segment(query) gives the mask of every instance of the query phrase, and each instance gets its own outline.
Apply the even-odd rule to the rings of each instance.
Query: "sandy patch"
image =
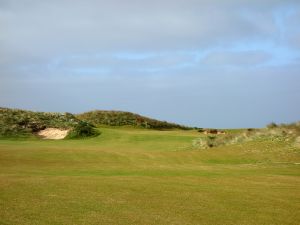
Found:
[[[39,131],[40,132],[36,133],[44,139],[52,139],[56,140],[60,139],[64,139],[67,135],[69,131],[70,130],[64,130],[56,128],[46,128],[46,129]]]

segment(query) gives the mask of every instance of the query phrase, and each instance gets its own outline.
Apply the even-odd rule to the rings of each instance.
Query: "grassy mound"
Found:
[[[91,124],[85,123],[81,121],[72,114],[70,113],[55,113],[35,112],[23,110],[16,109],[0,108],[0,137],[29,137],[41,130],[48,128],[70,129],[70,134],[69,132],[68,138],[77,138],[90,136],[94,136],[99,133],[94,129]]]
[[[241,132],[224,134],[220,135],[214,134],[203,135],[193,141],[193,146],[197,148],[204,149],[220,146],[236,144],[239,144],[250,141],[259,140],[263,141],[264,140],[287,142],[293,143],[294,145],[298,145],[299,140],[300,136],[300,122],[295,123],[277,125],[273,123],[267,126],[267,128],[261,129],[249,129]]]
[[[95,125],[99,125],[120,126],[130,126],[147,128],[160,130],[167,129],[181,129],[186,130],[191,129],[191,128],[173,123],[170,123],[165,121],[161,121],[153,119],[136,114],[128,112],[118,111],[107,111],[95,110],[97,111],[92,111],[77,115],[77,118],[86,121]]]

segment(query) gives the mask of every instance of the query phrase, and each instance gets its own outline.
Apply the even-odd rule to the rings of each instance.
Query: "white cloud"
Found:
[[[206,1],[202,0],[152,1],[119,1],[115,0],[109,1],[102,1],[88,0],[84,1],[56,0],[49,1],[25,0],[21,1],[12,0],[8,1],[2,0],[2,6],[0,5],[1,30],[0,49],[0,63],[4,64],[45,60],[64,55],[81,54],[96,54],[104,52],[127,51],[170,51],[174,50],[208,48],[216,45],[225,46],[231,45],[238,41],[251,41],[259,39],[273,39],[277,29],[272,14],[272,10],[276,9],[282,5],[296,3],[297,1],[250,1]]]

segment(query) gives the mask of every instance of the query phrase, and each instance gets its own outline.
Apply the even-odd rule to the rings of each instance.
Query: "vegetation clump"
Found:
[[[32,136],[42,130],[48,128],[69,129],[73,136],[80,137],[81,134],[85,137],[90,134],[95,135],[97,131],[93,131],[94,128],[90,128],[88,124],[82,125],[83,122],[70,113],[53,113],[37,112],[15,109],[4,108],[0,108],[0,137],[28,137]],[[73,134],[77,131],[77,136]]]
[[[242,132],[236,133],[231,133],[220,135],[216,134],[208,133],[208,135],[203,135],[193,141],[193,146],[200,149],[206,149],[219,146],[230,145],[235,144],[239,144],[250,141],[258,140],[262,141],[265,140],[286,142],[290,142],[296,145],[299,141],[300,135],[300,122],[295,123],[277,125],[272,124],[267,126],[267,128],[261,129],[248,129]]]
[[[161,130],[168,129],[178,129],[187,130],[192,128],[173,123],[170,123],[165,121],[161,121],[153,119],[136,114],[128,112],[118,111],[111,111],[95,110],[97,111],[92,111],[77,115],[77,118],[86,121],[95,125],[121,126],[130,126],[146,128],[153,129]]]
[[[79,121],[77,125],[70,131],[66,138],[68,139],[72,139],[83,138],[97,136],[101,133],[100,132],[96,130],[94,126],[88,123],[83,121]]]

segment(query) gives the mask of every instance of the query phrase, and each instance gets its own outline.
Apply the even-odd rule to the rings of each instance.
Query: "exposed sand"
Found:
[[[56,140],[60,139],[64,139],[67,135],[69,131],[70,130],[64,130],[56,128],[46,128],[46,129],[39,131],[40,132],[36,133],[44,139],[52,139]]]

